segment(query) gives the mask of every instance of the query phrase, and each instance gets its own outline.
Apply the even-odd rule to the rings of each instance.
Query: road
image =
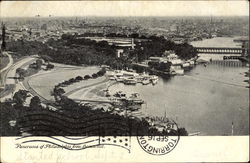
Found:
[[[21,67],[25,66],[29,64],[35,60],[37,59],[33,56],[28,56],[30,57],[25,57],[25,58],[13,64],[8,68],[6,73],[4,74],[2,79],[5,90],[0,93],[1,100],[5,98],[5,97],[9,95],[13,92],[15,91],[17,82],[13,77],[16,77],[16,69],[20,68]]]
[[[24,67],[29,64],[33,62],[37,59],[35,56],[30,56],[21,60],[14,64],[13,63],[9,65],[8,68],[5,68],[7,71],[3,79],[5,87],[5,90],[0,94],[1,100],[8,98],[11,94],[11,93],[16,91],[19,89],[24,89],[29,91],[32,95],[33,96],[38,96],[43,103],[47,104],[51,104],[54,102],[49,100],[48,100],[44,97],[43,97],[34,90],[29,84],[29,82],[30,78],[34,76],[34,75],[33,75],[29,77],[25,77],[25,79],[21,82],[17,83],[17,80],[12,77],[16,77],[16,69],[21,68],[19,67]],[[74,93],[82,89],[99,85],[100,84],[102,84],[108,81],[107,77],[106,79],[96,83],[78,88],[66,93],[66,95],[69,95]],[[9,54],[7,55],[12,58]],[[35,75],[39,75],[40,74],[35,74]]]

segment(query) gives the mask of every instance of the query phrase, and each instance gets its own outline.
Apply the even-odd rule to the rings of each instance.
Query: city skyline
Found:
[[[249,16],[249,1],[190,1],[186,2],[182,1],[155,1],[157,2],[149,1],[91,1],[65,1],[61,2],[55,1],[2,1],[0,4],[1,11],[0,12],[0,17],[34,17],[39,14],[42,17],[47,17],[50,15],[54,17],[75,16],[108,16],[112,17],[115,16],[119,17],[128,16]],[[14,12],[8,12],[10,11],[16,11]]]

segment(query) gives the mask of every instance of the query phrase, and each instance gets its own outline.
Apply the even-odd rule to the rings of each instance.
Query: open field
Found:
[[[107,100],[105,96],[104,98],[104,90],[108,88],[113,82],[111,81],[108,81],[104,82],[98,84],[96,81],[97,85],[96,83],[95,85],[80,89],[68,95],[69,98],[76,99],[88,99],[103,100]],[[96,80],[95,78],[94,80]]]
[[[71,78],[76,78],[74,77],[80,76],[84,77],[86,75],[90,75],[99,71],[101,69],[98,67],[93,67],[95,66],[91,67],[75,68],[69,69],[71,68],[63,69],[65,68],[56,69],[50,73],[38,74],[31,77],[30,78],[28,82],[31,87],[40,95],[46,99],[49,100],[54,100],[53,96],[51,96],[51,93],[54,88],[55,85]],[[101,77],[100,78],[94,79],[85,80],[71,85],[68,88],[64,87],[65,92],[71,91],[74,89],[78,89],[83,86],[87,86],[103,80],[105,79]]]

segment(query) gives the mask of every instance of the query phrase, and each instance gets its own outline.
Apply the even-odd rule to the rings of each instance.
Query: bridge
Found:
[[[195,47],[196,51],[199,53],[215,54],[239,54],[243,56],[244,55],[246,55],[247,51],[247,49],[245,48],[236,48],[220,47]]]

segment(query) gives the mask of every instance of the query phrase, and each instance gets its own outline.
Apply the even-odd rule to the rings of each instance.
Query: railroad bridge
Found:
[[[243,56],[244,56],[248,53],[249,53],[247,48],[237,48],[221,47],[195,47],[196,51],[199,53],[215,54],[239,54]]]

